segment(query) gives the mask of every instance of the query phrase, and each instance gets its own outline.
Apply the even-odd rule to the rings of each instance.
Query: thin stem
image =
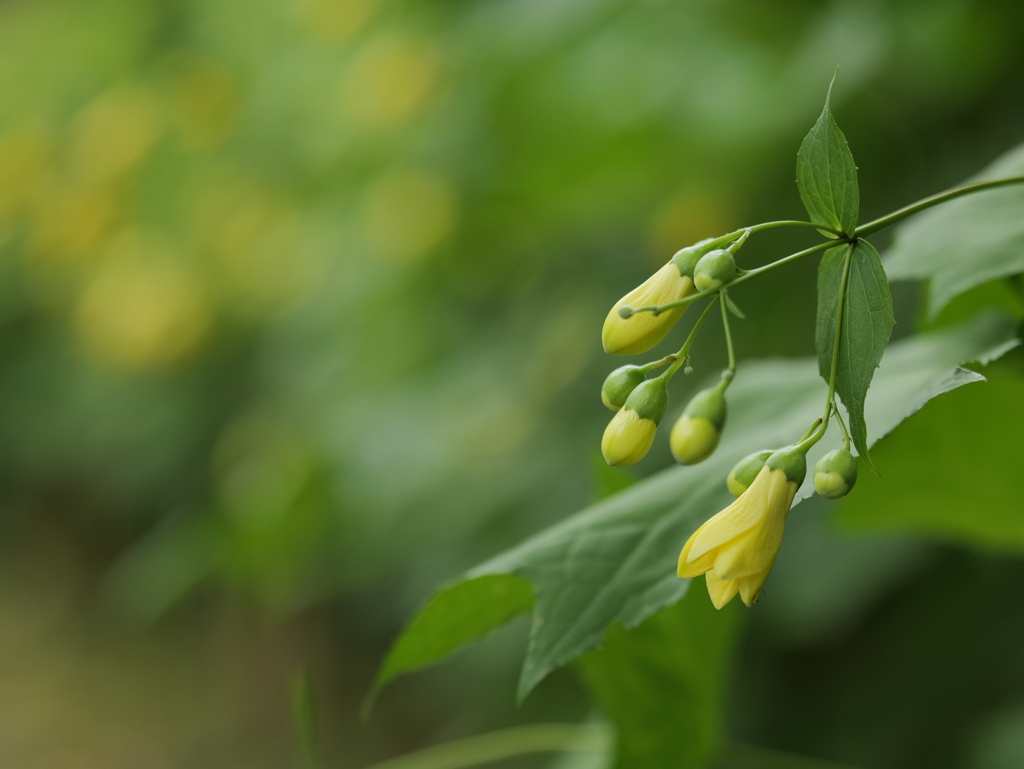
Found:
[[[844,449],[849,450],[851,438],[840,412],[833,399],[832,404],[833,413],[842,433],[844,442]]]
[[[850,243],[844,262],[836,313],[836,323],[834,335],[828,394],[820,425],[816,431],[809,437],[800,442],[798,446],[806,449],[818,442],[824,435],[827,430],[831,414],[834,407],[834,398],[836,386],[838,361],[841,338],[844,305],[855,245]]]
[[[783,226],[809,227],[836,234],[837,238],[795,253],[764,266],[748,271],[728,284],[732,288],[778,267],[805,257],[869,235],[897,223],[914,214],[936,205],[965,195],[1009,185],[1024,184],[1024,175],[968,184],[924,199],[859,227],[851,238],[844,236],[838,231],[823,225],[795,220],[784,220],[763,223],[732,232],[713,241],[717,245],[731,242],[745,234]],[[698,293],[664,305],[630,308],[631,314],[639,312],[652,312],[656,314],[688,304],[707,295]]]
[[[728,359],[728,367],[731,372],[735,372],[736,368],[736,361],[727,307],[726,296],[726,289],[720,291],[721,298],[720,305],[722,313],[724,331],[727,345]]]
[[[730,282],[727,287],[731,289],[775,268],[821,251],[830,249],[849,241],[842,239],[836,241],[828,241],[785,257],[777,261],[752,270]],[[709,295],[709,292],[692,294],[676,301],[662,305],[630,308],[632,314],[640,312],[654,312],[656,315],[674,308],[686,305]]]
[[[799,227],[810,228],[829,232],[837,236],[842,237],[843,233],[839,230],[834,229],[827,226],[804,221],[794,220],[780,220],[763,223],[746,228],[752,233],[780,227]]]
[[[766,230],[784,227],[793,227],[810,228],[831,233],[839,237],[843,237],[843,233],[839,230],[834,229],[827,226],[799,220],[779,220],[766,222],[739,229],[714,239],[709,245],[717,246],[729,243],[746,234],[751,234]]]
[[[821,417],[817,417],[805,432],[798,443],[801,443],[806,440],[814,433],[817,428],[821,423]]]
[[[676,355],[676,361],[658,378],[663,377],[668,381],[684,363],[688,356],[690,348],[695,340],[699,330],[715,305],[720,298],[716,295],[708,304],[698,319],[682,347]]]
[[[1024,183],[1024,175],[1000,179],[977,182],[957,187],[921,200],[857,228],[854,234],[856,238],[866,237],[880,230],[888,227],[914,214],[938,204],[966,195],[998,187]]]
[[[676,354],[671,354],[659,360],[645,364],[640,367],[641,371],[646,374],[669,363],[674,362],[677,358]]]

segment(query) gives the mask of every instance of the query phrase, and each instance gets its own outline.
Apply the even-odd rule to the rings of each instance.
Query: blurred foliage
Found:
[[[286,766],[291,759],[286,683],[302,662],[318,682],[325,759],[355,766],[447,738],[524,720],[581,718],[590,706],[570,676],[553,679],[519,712],[511,704],[523,626],[512,627],[444,672],[396,686],[365,730],[354,714],[390,637],[437,582],[579,508],[595,493],[590,460],[606,416],[596,397],[605,369],[596,334],[607,306],[681,245],[756,220],[800,215],[792,159],[836,63],[842,67],[832,106],[857,155],[866,219],[959,180],[1021,140],[1024,10],[1017,1],[917,0],[728,2],[312,0],[1,0],[0,21],[0,500],[4,513],[0,677],[9,693],[0,761],[18,766]],[[876,766],[954,766],[968,753],[995,769],[1006,764],[1024,682],[1004,675],[1022,576],[1016,563],[936,549],[908,561],[882,545],[859,564],[864,587],[837,631],[773,642],[756,619],[743,648],[733,731],[739,739]],[[761,290],[735,292],[751,322],[737,324],[740,357],[807,354],[813,349],[813,264],[765,277]],[[902,705],[934,704],[918,722],[880,716],[877,695],[903,676],[897,660],[927,646],[983,593],[990,631],[941,646],[908,675]],[[917,312],[917,289],[894,285],[899,335],[910,332]],[[702,374],[721,362],[720,340],[710,333],[693,351]],[[755,261],[805,241],[781,233],[748,250]],[[956,717],[929,720],[949,693],[974,690]],[[815,563],[815,576],[849,567],[842,558]]]

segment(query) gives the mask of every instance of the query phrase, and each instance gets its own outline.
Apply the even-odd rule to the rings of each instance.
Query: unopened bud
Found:
[[[698,290],[702,292],[712,291],[732,281],[736,275],[736,266],[734,256],[728,250],[718,249],[705,254],[697,263],[694,272],[694,283]]]
[[[659,378],[644,381],[631,392],[622,408],[609,423],[602,438],[602,452],[607,464],[614,466],[628,466],[636,463],[647,454],[654,440],[658,425],[667,407],[668,399],[666,381]]]
[[[633,365],[625,365],[611,372],[604,381],[601,391],[601,399],[605,406],[614,411],[619,410],[625,403],[627,398],[634,389],[645,380],[645,373],[641,367]]]
[[[685,311],[688,304],[668,310],[656,315],[652,312],[636,312],[634,308],[664,305],[677,301],[695,293],[692,280],[689,276],[683,276],[675,264],[668,262],[644,283],[621,298],[612,308],[605,319],[602,334],[603,347],[607,353],[626,355],[639,354],[651,349],[663,339]]]
[[[857,464],[856,460],[848,449],[843,448],[829,452],[816,463],[813,477],[815,488],[818,494],[827,499],[833,500],[845,496],[855,485],[857,478]]]
[[[673,455],[680,464],[687,465],[697,464],[707,458],[717,447],[727,411],[725,399],[719,385],[699,392],[692,398],[673,427],[670,437],[670,444]]]
[[[741,496],[753,482],[770,456],[774,453],[773,450],[762,450],[749,455],[736,464],[730,472],[727,478],[727,486],[731,494],[736,497]]]

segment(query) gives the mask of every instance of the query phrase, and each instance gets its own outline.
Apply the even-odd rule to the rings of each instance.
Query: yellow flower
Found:
[[[688,578],[705,574],[709,593],[716,608],[720,609],[738,593],[748,607],[754,603],[772,568],[783,538],[785,522],[799,483],[791,479],[783,469],[773,469],[766,464],[746,492],[728,507],[703,524],[689,539],[683,548],[678,561],[678,576]]]
[[[688,305],[669,310],[656,316],[652,312],[637,313],[626,319],[619,315],[620,308],[627,305],[634,308],[664,304],[676,301],[696,292],[691,278],[680,274],[679,269],[671,260],[641,285],[621,298],[612,308],[605,320],[602,334],[604,350],[608,353],[626,355],[639,354],[651,349],[663,339],[685,311]]]

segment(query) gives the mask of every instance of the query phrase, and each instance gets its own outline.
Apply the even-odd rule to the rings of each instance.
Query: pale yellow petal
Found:
[[[796,484],[787,480],[781,470],[772,472],[764,513],[759,523],[739,537],[720,547],[716,552],[714,571],[720,579],[737,579],[760,573],[767,574],[771,569],[783,540],[786,518],[796,490]]]
[[[721,580],[716,577],[713,572],[709,571],[706,575],[706,580],[708,592],[714,606],[719,610],[729,603],[736,594],[739,588],[736,580]]]
[[[721,546],[753,528],[762,520],[768,505],[768,494],[773,474],[785,475],[781,470],[772,471],[764,467],[749,488],[734,502],[707,522],[695,540],[688,558],[693,561],[714,549]]]
[[[766,571],[733,581],[738,587],[741,599],[747,607],[751,607],[755,603],[760,592],[769,574],[771,566]]]

